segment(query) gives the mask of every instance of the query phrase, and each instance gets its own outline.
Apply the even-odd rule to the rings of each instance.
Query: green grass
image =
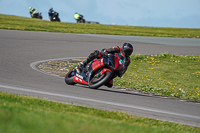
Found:
[[[153,119],[144,118],[140,117],[132,116],[125,113],[110,111],[104,111],[92,108],[85,107],[65,104],[61,103],[48,101],[44,99],[39,99],[31,97],[28,97],[1,92],[0,93],[0,131],[3,133],[36,133],[34,132],[41,133],[67,132],[98,133],[108,133],[112,132],[119,133],[131,133],[135,132],[144,133],[151,133],[149,132],[158,133],[187,133],[196,133],[200,132],[200,128],[197,128],[178,124],[169,122],[165,122]]]
[[[171,37],[190,38],[200,38],[200,29],[177,28],[168,28],[148,27],[127,26],[111,25],[87,24],[65,23],[53,22],[42,20],[29,18],[14,16],[0,14],[0,29],[24,30],[31,31],[37,31],[52,32],[73,33],[94,34],[99,34],[118,35],[139,36],[144,36],[165,37]]]
[[[200,102],[200,55],[192,56],[186,55],[182,55],[178,56],[170,54],[160,54],[152,56],[146,55],[135,55],[131,56],[131,63],[127,71],[122,78],[116,78],[114,81],[114,85],[128,88],[132,88],[143,91],[147,92],[151,92],[156,94],[168,96],[172,97],[176,97],[190,100],[194,100]]]

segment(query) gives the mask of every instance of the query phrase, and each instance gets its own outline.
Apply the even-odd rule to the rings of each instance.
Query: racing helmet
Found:
[[[121,51],[124,52],[126,57],[128,57],[132,54],[133,50],[133,46],[129,43],[124,43],[122,46]]]
[[[53,12],[53,8],[50,8],[49,11]]]
[[[33,9],[31,8],[33,7],[29,7],[29,10]]]

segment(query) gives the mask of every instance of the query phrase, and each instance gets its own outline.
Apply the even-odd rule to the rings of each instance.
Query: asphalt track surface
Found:
[[[27,95],[41,98],[45,98],[49,100],[84,106],[92,107],[105,110],[112,110],[126,112],[130,114],[174,122],[200,127],[200,103],[184,101],[185,100],[175,99],[159,96],[155,96],[117,89],[104,87],[104,86],[97,89],[90,89],[86,86],[75,85],[73,86],[66,85],[63,78],[45,74],[37,70],[35,66],[38,63],[44,60],[54,59],[69,58],[87,57],[89,53],[95,49],[99,50],[103,48],[108,48],[113,46],[120,45],[127,41],[133,44],[135,48],[135,53],[146,54],[159,54],[166,51],[175,54],[180,54],[184,55],[193,54],[195,55],[200,54],[200,46],[186,44],[181,45],[169,44],[164,43],[166,40],[163,41],[163,44],[150,41],[151,43],[139,41],[141,40],[133,41],[136,39],[127,39],[122,36],[117,37],[113,36],[109,37],[97,35],[87,35],[63,33],[32,32],[28,31],[0,30],[0,91],[16,94]]]

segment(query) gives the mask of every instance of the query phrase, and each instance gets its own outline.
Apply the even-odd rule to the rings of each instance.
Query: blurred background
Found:
[[[52,7],[57,13],[58,11],[61,21],[61,22],[65,22],[76,23],[74,17],[74,13],[77,12],[83,15],[86,21],[96,21],[102,24],[124,25],[133,26],[163,27],[186,28],[200,28],[200,0],[72,0],[36,0],[32,1],[28,0],[0,0],[0,14],[15,15],[17,16],[30,17],[29,10],[30,6],[38,10],[38,12],[42,12],[43,20],[49,20],[48,14],[48,10]]]

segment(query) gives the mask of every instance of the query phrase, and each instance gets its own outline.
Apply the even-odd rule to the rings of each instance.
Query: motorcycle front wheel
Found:
[[[100,70],[98,73],[92,75],[89,80],[89,87],[93,89],[96,89],[105,84],[112,78],[112,73],[109,71],[104,72],[101,76],[100,74]]]
[[[65,79],[65,83],[69,85],[73,85],[77,83],[74,82],[74,73],[73,69],[71,70],[66,74]]]

